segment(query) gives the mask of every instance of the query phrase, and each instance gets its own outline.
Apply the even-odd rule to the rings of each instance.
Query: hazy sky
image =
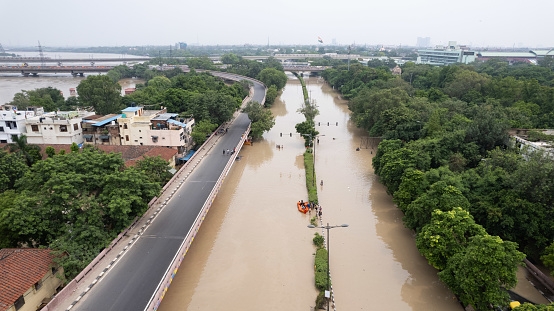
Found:
[[[505,46],[554,47],[554,35],[552,31],[552,15],[554,7],[554,0],[523,1],[519,0],[383,0],[379,1],[365,0],[283,0],[277,1],[231,0],[186,0],[182,1],[158,0],[96,0],[92,1],[72,0],[0,0],[0,43],[4,46],[35,46],[38,40],[46,47],[65,46],[159,45],[172,44],[181,41],[190,44],[210,45],[221,44],[267,44],[269,38],[270,44],[317,44],[317,38],[321,37],[325,44],[331,44],[334,38],[338,44],[355,44],[415,45],[418,37],[430,37],[432,44],[445,44],[450,40],[466,45],[479,46]]]

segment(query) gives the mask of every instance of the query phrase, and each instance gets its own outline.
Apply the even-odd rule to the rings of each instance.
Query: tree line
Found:
[[[404,64],[402,77],[395,77],[385,67],[371,68],[356,64],[326,70],[322,76],[348,99],[353,121],[372,136],[383,137],[373,161],[374,170],[403,213],[405,226],[416,232],[416,244],[421,253],[439,271],[439,276],[463,302],[482,310],[495,306],[505,306],[509,302],[507,293],[501,289],[515,286],[517,267],[526,255],[532,261],[542,261],[552,269],[554,261],[554,162],[542,152],[523,152],[509,138],[508,129],[515,127],[545,128],[554,126],[554,89],[550,84],[551,80],[539,78],[553,76],[550,68],[521,64],[493,72],[488,69],[497,65],[498,61],[473,65],[454,65],[439,68],[411,63]]]

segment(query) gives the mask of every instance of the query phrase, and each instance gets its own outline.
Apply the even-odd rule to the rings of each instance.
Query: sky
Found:
[[[300,0],[258,1],[250,0],[155,0],[100,0],[90,1],[68,0],[0,0],[0,7],[3,13],[0,19],[0,43],[5,47],[36,46],[39,40],[44,47],[168,45],[183,41],[190,45],[232,45],[255,44],[288,45],[318,45],[318,37],[322,38],[324,45],[334,42],[342,45],[355,44],[416,46],[417,37],[430,37],[432,45],[445,45],[450,41],[475,47],[526,47],[541,48],[554,47],[554,37],[551,18],[554,7],[554,0],[523,1],[519,0],[464,0],[460,1],[444,0]]]

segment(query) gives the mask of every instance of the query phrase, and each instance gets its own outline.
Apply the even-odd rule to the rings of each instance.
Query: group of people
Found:
[[[301,199],[300,204],[303,207],[309,208],[308,209],[309,214],[311,214],[312,210],[316,209],[315,210],[316,216],[322,217],[322,207],[316,203],[303,202]]]
[[[233,148],[232,152],[230,149],[223,149],[223,155],[231,155],[235,153],[236,149],[237,148]]]

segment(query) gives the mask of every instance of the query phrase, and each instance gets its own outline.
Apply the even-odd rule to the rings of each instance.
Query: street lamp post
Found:
[[[327,254],[328,252],[327,261],[328,265],[327,274],[327,290],[330,294],[330,255],[329,257],[330,251],[329,247],[330,233],[330,229],[335,228],[343,227],[347,227],[350,225],[346,224],[338,225],[334,226],[330,226],[328,222],[326,226],[319,226],[309,225],[306,227],[311,228],[319,228],[326,229],[327,231]],[[330,304],[328,300],[327,306],[327,310],[329,311],[329,306]]]

